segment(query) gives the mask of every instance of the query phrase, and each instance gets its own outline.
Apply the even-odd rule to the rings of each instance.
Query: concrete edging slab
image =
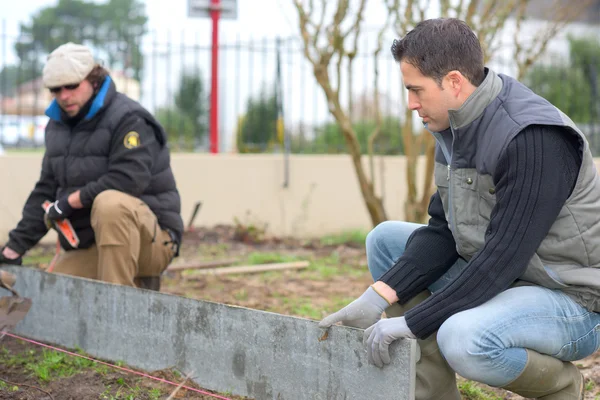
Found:
[[[272,313],[109,284],[96,281],[53,274],[27,267],[4,267],[17,275],[16,289],[21,296],[33,298],[33,305],[27,316],[15,327],[16,334],[70,348],[79,347],[93,356],[113,361],[123,361],[131,366],[149,371],[175,367],[185,373],[193,372],[194,381],[205,388],[258,399],[322,400],[343,399],[383,399],[414,400],[416,340],[398,341],[391,346],[392,363],[382,369],[368,365],[362,339],[362,330],[338,326],[331,327],[327,340],[319,341],[323,333],[315,321]]]

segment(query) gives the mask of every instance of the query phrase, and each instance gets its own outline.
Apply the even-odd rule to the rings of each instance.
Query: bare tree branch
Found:
[[[411,27],[413,24],[412,10],[414,6],[414,0],[407,0],[407,2],[405,8],[405,12],[404,19],[402,27],[403,34],[400,36],[404,36],[407,32],[410,25]]]
[[[456,17],[459,18],[463,18],[463,12],[465,4],[465,0],[460,0],[458,4],[455,8],[456,12]]]
[[[542,29],[538,31],[527,47],[522,42],[519,48],[519,52],[516,51],[518,39],[514,36],[515,48],[515,58],[518,67],[517,78],[522,79],[528,70],[545,51],[551,39],[555,37],[559,31],[563,30],[567,24],[572,22],[586,11],[594,2],[593,0],[582,0],[575,2],[567,2],[555,0],[553,6],[548,8],[546,18],[549,22],[545,29]]]
[[[347,37],[350,33],[355,32],[355,44],[354,48],[356,49],[356,42],[361,31],[361,23],[363,19],[363,16],[366,5],[366,0],[361,0],[358,11],[357,10],[355,21],[342,36]]]
[[[318,26],[314,24],[299,0],[293,0],[299,15],[300,29],[303,41],[305,56],[313,66],[313,73],[317,82],[324,92],[329,110],[336,120],[343,135],[356,172],[362,194],[373,223],[379,223],[387,218],[381,199],[377,197],[373,190],[373,185],[366,175],[362,163],[362,158],[360,146],[349,116],[349,112],[343,108],[340,102],[341,79],[344,72],[349,72],[348,91],[352,94],[352,62],[357,52],[366,0],[360,0],[359,6],[356,13],[349,17],[350,0],[338,0],[332,17],[326,17],[326,0],[322,0]],[[353,35],[351,49],[346,49],[346,39]],[[352,18],[348,30],[342,30],[347,26],[348,18]],[[349,68],[345,71],[341,70],[347,60]],[[319,39],[324,39],[324,46],[319,46]],[[330,76],[330,72],[335,73],[335,77]],[[318,18],[311,14],[312,19]]]
[[[419,18],[421,21],[426,19],[426,11],[429,9],[430,5],[430,0],[426,0],[424,4],[419,8],[419,14],[420,18]]]
[[[355,21],[345,34],[341,35],[345,38],[351,33],[354,32],[354,37],[353,44],[350,50],[346,53],[348,60],[348,83],[347,87],[348,91],[348,109],[352,111],[353,99],[352,83],[353,71],[353,62],[355,58],[358,51],[358,40],[360,36],[361,30],[361,24],[365,7],[366,5],[366,0],[361,0],[358,11],[356,15]]]
[[[522,29],[522,24],[525,17],[525,13],[527,5],[527,1],[523,1],[521,0],[518,6],[517,13],[515,19],[516,24],[513,38],[514,44],[514,55],[516,60],[519,54],[521,54],[522,50],[521,41],[518,39],[521,37]]]
[[[443,16],[447,16],[449,15],[450,5],[450,0],[440,0],[440,5],[441,15]]]
[[[299,18],[299,24],[301,35],[303,42],[303,49],[305,56],[311,64],[315,65],[316,61],[312,55],[310,49],[311,49],[310,44],[315,42],[311,40],[311,35],[308,31],[308,27],[309,19],[308,15],[299,0],[293,0],[298,12]]]
[[[484,52],[484,61],[487,62],[493,54],[491,50],[496,45],[496,36],[504,25],[511,14],[513,14],[517,6],[517,1],[529,2],[529,0],[509,0],[502,2],[495,0],[487,0],[487,2],[480,18],[480,22],[474,29],[480,40],[481,45]]]
[[[465,22],[470,26],[474,26],[473,21],[474,17],[476,14],[479,7],[480,0],[471,0],[467,9],[467,12],[465,18]]]
[[[314,8],[313,0],[310,0],[310,11],[307,18],[309,22],[314,28],[314,32],[312,33],[313,37],[313,46],[318,49],[318,40],[322,31],[326,13],[326,0],[321,0],[321,12],[320,10],[321,15],[318,24],[312,23],[312,16]]]
[[[379,77],[379,65],[378,67],[379,56],[383,47],[383,37],[390,25],[392,17],[392,13],[388,13],[385,24],[378,32],[377,47],[373,53],[374,69],[374,97],[375,119],[376,126],[373,132],[369,135],[368,142],[368,150],[372,189],[374,188],[375,178],[374,155],[374,143],[381,131],[382,122],[380,106]]]

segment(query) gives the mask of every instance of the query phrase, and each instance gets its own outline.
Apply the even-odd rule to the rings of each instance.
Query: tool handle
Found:
[[[10,291],[14,296],[18,296],[18,294],[13,288],[14,285],[16,281],[16,276],[12,273],[2,270],[0,270],[0,287],[4,288]]]
[[[1,270],[0,271],[0,283],[2,286],[12,288],[14,285],[16,281],[16,275],[7,271]]]
[[[46,213],[48,210],[48,209],[52,204],[49,200],[45,200],[42,205],[42,207]]]
[[[79,239],[69,220],[67,219],[62,219],[50,222],[45,216],[45,222],[49,229],[55,227],[57,231],[65,237],[65,238],[73,248],[77,248],[79,244]],[[46,213],[48,209],[53,204],[49,200],[45,200],[42,204],[42,207]]]

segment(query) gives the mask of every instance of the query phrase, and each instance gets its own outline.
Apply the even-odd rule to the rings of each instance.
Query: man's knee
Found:
[[[126,215],[132,212],[132,203],[133,197],[125,193],[115,190],[106,190],[97,195],[92,206],[92,224],[102,222],[119,221]]]
[[[385,272],[385,268],[391,267],[391,265],[382,266],[379,261],[381,253],[385,247],[385,240],[389,240],[389,227],[393,224],[389,221],[386,221],[379,224],[368,233],[365,241],[366,247],[367,262],[369,270],[374,280],[376,280]]]
[[[380,243],[384,240],[389,237],[390,229],[395,223],[392,221],[385,221],[380,223],[376,226],[367,234],[366,239],[366,245],[367,251],[376,249],[379,243]]]
[[[402,235],[402,225],[396,221],[384,221],[371,230],[366,237],[366,251],[368,266],[370,272],[374,280],[379,279],[387,270],[393,266],[395,259],[400,256],[403,250],[404,246]]]
[[[487,364],[495,352],[499,351],[501,347],[492,337],[482,330],[480,324],[473,320],[468,316],[468,312],[463,312],[453,316],[444,322],[438,331],[437,336],[438,344],[441,352],[448,363],[458,374],[468,379],[479,381],[484,380],[480,373],[486,368],[481,368]]]

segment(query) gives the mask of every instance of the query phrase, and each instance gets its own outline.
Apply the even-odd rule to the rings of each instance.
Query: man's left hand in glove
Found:
[[[13,250],[6,246],[5,246],[1,248],[0,253],[0,264],[17,265],[22,265],[22,256]]]
[[[365,330],[362,342],[366,345],[368,357],[368,362],[381,368],[385,364],[389,364],[391,360],[389,354],[389,345],[396,340],[403,338],[410,338],[415,339],[416,337],[408,327],[404,317],[391,318],[383,319],[379,321]]]
[[[75,209],[70,205],[68,200],[68,196],[63,196],[63,197],[54,202],[48,209],[46,212],[46,215],[49,220],[54,221],[69,218]]]

